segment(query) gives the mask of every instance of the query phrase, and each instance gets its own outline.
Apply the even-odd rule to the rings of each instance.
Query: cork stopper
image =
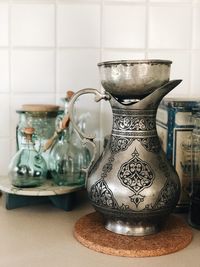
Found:
[[[69,100],[72,98],[75,93],[73,91],[69,90],[68,90],[66,94],[66,98]]]
[[[23,133],[27,141],[31,141],[32,139],[32,138],[33,133],[34,135],[35,129],[31,127],[27,127],[23,129]]]

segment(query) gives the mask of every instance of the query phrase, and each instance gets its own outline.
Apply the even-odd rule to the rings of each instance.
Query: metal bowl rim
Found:
[[[121,60],[107,61],[101,62],[96,65],[99,66],[106,66],[122,64],[122,65],[137,64],[160,64],[171,65],[172,63],[172,61],[170,60],[154,59],[146,59],[142,60]]]

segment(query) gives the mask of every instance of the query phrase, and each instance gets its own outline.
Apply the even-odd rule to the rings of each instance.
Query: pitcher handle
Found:
[[[74,105],[78,97],[85,94],[94,94],[95,96],[95,102],[98,102],[102,100],[102,99],[106,100],[110,100],[110,95],[105,94],[101,94],[98,90],[91,88],[87,88],[83,89],[74,94],[70,101],[69,106],[69,117],[73,127],[78,134],[82,140],[82,142],[85,146],[86,143],[88,143],[92,146],[93,150],[93,153],[92,158],[88,167],[82,170],[86,173],[86,183],[89,171],[95,162],[95,160],[97,153],[97,148],[95,143],[94,140],[96,136],[95,134],[89,134],[89,135],[80,130],[76,123],[73,115]]]

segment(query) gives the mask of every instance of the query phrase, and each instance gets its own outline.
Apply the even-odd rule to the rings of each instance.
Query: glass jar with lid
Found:
[[[23,104],[21,109],[16,111],[19,115],[19,122],[16,129],[16,136],[17,150],[19,150],[22,146],[24,142],[24,136],[23,129],[27,127],[31,127],[35,129],[32,137],[35,145],[35,149],[40,153],[42,154],[46,161],[47,163],[48,161],[48,157],[49,153],[48,151],[44,152],[43,151],[44,146],[47,140],[52,136],[55,131],[55,127],[56,119],[59,114],[63,114],[64,111],[59,109],[59,106],[55,105],[37,104],[25,104],[24,106]]]

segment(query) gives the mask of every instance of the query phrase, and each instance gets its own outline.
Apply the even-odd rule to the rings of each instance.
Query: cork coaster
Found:
[[[162,230],[158,233],[153,235],[149,235],[144,237],[138,237],[121,235],[113,233],[105,229],[103,222],[103,218],[98,212],[94,212],[79,219],[75,225],[74,234],[75,238],[82,244],[87,247],[93,250],[107,254],[118,256],[131,257],[148,257],[159,256],[169,254],[180,250],[184,248],[191,242],[192,238],[192,232],[188,225],[180,218],[176,216],[172,215],[169,216],[168,220]]]

